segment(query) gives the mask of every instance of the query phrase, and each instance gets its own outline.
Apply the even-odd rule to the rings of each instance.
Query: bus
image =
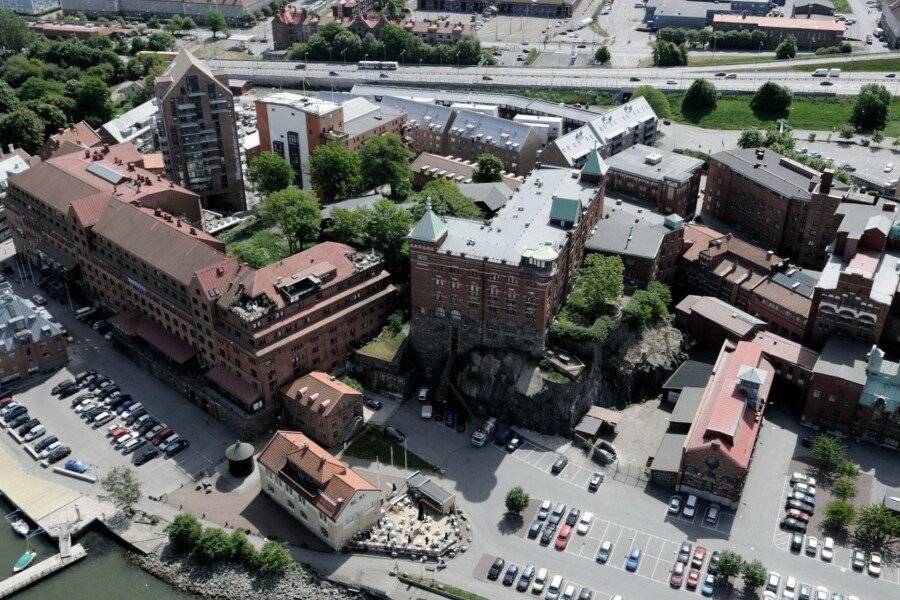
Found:
[[[358,61],[358,70],[397,70],[399,66],[397,61]]]

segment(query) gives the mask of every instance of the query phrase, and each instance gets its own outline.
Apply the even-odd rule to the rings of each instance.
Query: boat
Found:
[[[11,528],[17,533],[22,536],[27,536],[30,530],[28,523],[23,519],[18,519],[10,521]]]
[[[36,551],[31,550],[27,550],[16,562],[14,566],[14,572],[19,572],[27,568],[31,564],[34,559],[36,555]]]

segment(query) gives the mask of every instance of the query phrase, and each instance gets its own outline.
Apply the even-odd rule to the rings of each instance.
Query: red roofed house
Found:
[[[355,429],[355,423],[361,423],[362,418],[363,394],[329,374],[319,371],[312,371],[282,388],[284,406],[289,425],[300,429],[319,443],[327,447],[335,446],[346,439]]]
[[[765,355],[763,346],[751,341],[740,341],[735,344],[728,342],[724,344],[714,367],[712,377],[705,388],[684,446],[681,464],[679,491],[694,494],[732,508],[737,506],[749,470],[762,422],[763,414],[776,371]]]
[[[369,529],[379,517],[383,499],[381,490],[299,432],[277,431],[258,457],[263,491],[323,541],[336,550],[343,548],[355,533]]]

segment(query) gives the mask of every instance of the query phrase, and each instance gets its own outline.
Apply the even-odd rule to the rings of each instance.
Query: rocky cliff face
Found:
[[[623,324],[612,333],[605,344],[590,349],[591,359],[577,380],[559,383],[557,377],[549,378],[534,358],[517,351],[477,350],[457,359],[457,368],[452,379],[472,408],[481,414],[496,416],[500,420],[548,434],[568,434],[590,405],[621,407],[631,402],[657,394],[662,383],[685,358],[682,350],[683,338],[681,332],[668,324],[637,332]]]

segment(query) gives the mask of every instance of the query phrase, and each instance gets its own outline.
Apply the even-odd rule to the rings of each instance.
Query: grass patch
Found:
[[[394,334],[389,327],[385,326],[378,336],[357,351],[358,353],[388,362],[392,362],[395,358],[397,353],[406,339],[409,331],[408,327],[404,327],[402,331],[398,334]]]
[[[569,383],[571,380],[565,375],[554,369],[549,369],[551,370],[541,368],[541,371],[544,378],[549,381],[562,384]]]
[[[808,72],[821,68],[839,68],[843,71],[848,72],[862,71],[877,72],[885,72],[900,71],[900,57],[895,56],[890,58],[870,59],[855,61],[816,64],[800,65],[793,67],[793,70]]]
[[[833,5],[834,3],[835,12],[849,14],[853,12],[852,8],[847,0],[834,0]]]
[[[527,66],[532,65],[539,57],[541,53],[535,48],[529,49],[529,51],[523,63]]]
[[[226,244],[226,252],[237,257],[254,268],[258,268],[282,259],[290,255],[287,242],[279,233],[258,217],[250,217],[243,223],[223,233],[218,238]]]
[[[529,88],[513,88],[506,91],[508,93],[557,103],[562,102],[568,104],[581,104],[587,106],[617,106],[611,95],[605,92],[586,90],[560,90]]]
[[[673,120],[713,129],[739,130],[753,128],[765,128],[773,125],[780,115],[765,115],[754,113],[749,105],[750,95],[720,97],[716,109],[708,113],[684,115],[681,108],[682,94],[669,97],[672,106]],[[851,113],[854,101],[854,97],[813,98],[795,96],[787,118],[790,125],[796,129],[808,129],[821,131],[834,130],[847,123]],[[900,135],[900,98],[894,98],[892,102],[890,119],[884,132],[884,136],[891,137]]]
[[[394,465],[402,467],[404,463],[404,451],[403,446],[385,437],[382,431],[375,427],[367,426],[352,441],[342,454],[360,459],[373,461],[378,460],[382,463],[391,465],[391,448],[393,448],[393,457]],[[407,451],[407,465],[410,470],[428,470],[437,471],[436,467],[411,451]]]
[[[488,600],[487,598],[466,590],[437,581],[433,578],[425,577],[407,573],[398,573],[398,579],[415,586],[444,596],[456,600]]]

